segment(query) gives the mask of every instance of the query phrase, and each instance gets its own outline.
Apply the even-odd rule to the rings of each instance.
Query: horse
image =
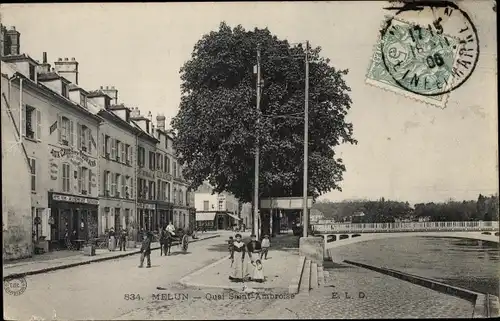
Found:
[[[172,237],[170,233],[165,231],[162,234],[161,238],[160,236],[160,250],[161,250],[160,255],[161,257],[164,253],[165,256],[170,255],[172,243]]]

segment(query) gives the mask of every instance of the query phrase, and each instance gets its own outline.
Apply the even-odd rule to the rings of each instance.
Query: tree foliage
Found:
[[[267,29],[245,30],[241,25],[233,29],[223,22],[218,29],[203,36],[195,46],[190,60],[181,68],[182,94],[179,112],[171,122],[174,133],[174,146],[179,155],[179,163],[186,165],[183,173],[195,189],[206,179],[214,188],[214,192],[229,191],[243,201],[251,201],[253,193],[255,148],[257,136],[260,149],[260,173],[259,190],[262,197],[302,196],[304,125],[303,121],[305,74],[305,49],[299,45],[292,45],[285,40],[280,40]],[[350,90],[343,79],[347,70],[338,70],[329,65],[329,60],[320,56],[321,47],[310,48],[309,107],[309,195],[317,196],[333,189],[339,189],[345,167],[341,159],[335,157],[334,147],[342,143],[355,143],[352,125],[344,120],[352,100],[348,94]],[[256,109],[256,76],[253,71],[258,43],[261,49],[262,75],[263,82],[260,113]],[[289,114],[296,117],[281,117]]]
[[[417,219],[420,217],[430,217],[430,221],[459,221],[482,220],[486,221],[499,220],[499,199],[497,195],[487,197],[480,194],[477,201],[450,201],[439,203],[432,202],[415,204],[414,208],[411,208],[408,202],[399,202],[381,199],[377,201],[361,200],[355,200],[340,202],[331,202],[325,201],[314,204],[313,207],[319,210],[328,218],[334,218],[339,221],[361,211],[365,213],[364,222],[394,222],[394,219],[401,218]]]

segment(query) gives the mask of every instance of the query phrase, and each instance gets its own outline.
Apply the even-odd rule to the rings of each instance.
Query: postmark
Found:
[[[11,295],[18,296],[24,293],[27,288],[27,282],[25,278],[23,277],[17,277],[12,279],[4,280],[4,291]]]
[[[469,16],[455,4],[447,2],[418,2],[400,8],[396,8],[397,12],[394,16],[388,16],[382,27],[379,40],[367,76],[367,83],[392,91],[417,100],[441,107],[445,106],[449,93],[463,85],[472,74],[477,64],[479,55],[479,41],[476,29]]]

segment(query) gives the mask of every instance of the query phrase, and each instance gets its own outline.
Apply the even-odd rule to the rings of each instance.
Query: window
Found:
[[[105,158],[109,158],[110,157],[111,143],[110,138],[107,134],[104,139],[105,150],[103,156],[104,154]]]
[[[127,179],[123,174],[121,177],[121,196],[122,198],[126,198],[127,181]]]
[[[121,152],[122,148],[122,144],[119,140],[115,140],[116,157],[115,160],[119,162],[120,162]]]
[[[157,198],[158,200],[162,200],[162,196],[161,189],[162,187],[161,180],[158,179],[157,182],[156,186],[157,190],[157,194],[156,192]]]
[[[125,198],[132,198],[131,191],[131,184],[132,180],[131,177],[127,176],[126,177],[125,179],[126,183],[125,194]]]
[[[71,121],[66,117],[62,116],[61,118],[60,116],[60,122],[61,126],[60,127],[60,141],[62,145],[68,146],[73,146],[74,141],[73,134],[73,121]]]
[[[70,188],[70,165],[68,164],[63,164],[62,167],[62,191],[65,192],[69,192]]]
[[[143,147],[139,146],[138,149],[138,159],[139,167],[143,168],[145,165],[145,149]]]
[[[116,195],[116,175],[112,174],[111,175],[111,187],[110,196],[114,196],[113,197]]]
[[[187,190],[185,194],[186,206],[189,206],[190,201],[189,198],[189,193]]]
[[[149,189],[148,187],[149,194],[149,198],[150,200],[154,200],[155,198],[155,182],[153,181],[149,181]]]
[[[116,197],[120,197],[120,193],[121,189],[120,184],[121,186],[121,175],[119,174],[115,174],[115,183],[114,196]]]
[[[117,150],[116,145],[117,141],[115,139],[111,138],[111,158],[112,160],[116,160],[117,154]]]
[[[222,211],[224,206],[224,202],[223,200],[219,200],[218,203],[218,210],[221,211]]]
[[[30,64],[29,67],[29,78],[34,81],[36,81],[36,69],[35,65]]]
[[[174,178],[177,178],[177,162],[175,161],[173,161],[173,174]]]
[[[158,170],[162,170],[163,168],[163,159],[162,154],[158,153],[156,155],[156,166],[157,164],[156,169]]]
[[[209,200],[208,202],[207,200],[203,202],[203,209],[204,211],[208,211],[209,209]]]
[[[142,179],[140,178],[138,178],[137,181],[137,190],[138,198],[143,198],[143,194],[144,192],[142,183]]]
[[[80,92],[80,105],[85,108],[87,107],[87,105],[86,98],[84,94]]]
[[[131,164],[131,156],[130,151],[131,153],[131,149],[130,145],[126,144],[128,145],[125,145],[125,154],[124,158],[125,162],[129,165]]]
[[[177,204],[177,194],[176,196],[177,192],[177,190],[174,186],[173,193],[173,203],[176,204]]]
[[[79,189],[83,195],[87,195],[88,193],[87,187],[89,186],[89,171],[87,168],[83,167],[81,167],[81,171],[79,179],[79,184],[81,184],[79,187]]]
[[[170,198],[171,200],[170,196],[171,188],[170,183],[167,182],[166,185],[166,200],[170,202]]]
[[[149,169],[151,170],[155,170],[155,153],[150,151],[149,154]]]
[[[110,174],[112,174],[108,171],[105,171],[104,179],[104,183],[105,189],[104,195],[108,197],[110,196],[111,186],[111,179]]]
[[[32,139],[41,140],[41,112],[32,106],[26,105],[24,108],[23,133],[25,137]]]
[[[83,125],[78,125],[77,123],[78,133],[78,140],[77,145],[78,143],[78,149],[79,149],[85,152],[91,153],[91,145],[92,147],[90,135],[91,137],[91,131],[87,126]]]
[[[126,145],[123,143],[121,143],[121,160],[123,163],[127,162],[128,158],[127,157],[127,151],[128,145]]]
[[[67,98],[68,98],[68,88],[67,84],[62,81],[61,82],[61,95]]]
[[[29,158],[31,170],[31,191],[35,192],[36,190],[36,159],[31,157]]]

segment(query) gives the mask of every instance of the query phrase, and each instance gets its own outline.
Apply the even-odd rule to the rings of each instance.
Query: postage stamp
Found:
[[[468,15],[453,4],[443,7],[436,8],[430,7],[430,13],[425,15],[425,8],[420,6],[417,15],[413,9],[402,9],[394,16],[390,17],[384,22],[366,78],[367,83],[429,104],[444,108],[450,93],[464,84],[473,72],[479,58],[479,43],[476,30]]]
[[[27,282],[25,278],[23,277],[18,277],[20,278],[15,278],[7,280],[4,280],[4,291],[11,295],[18,296],[24,293],[27,288]]]

